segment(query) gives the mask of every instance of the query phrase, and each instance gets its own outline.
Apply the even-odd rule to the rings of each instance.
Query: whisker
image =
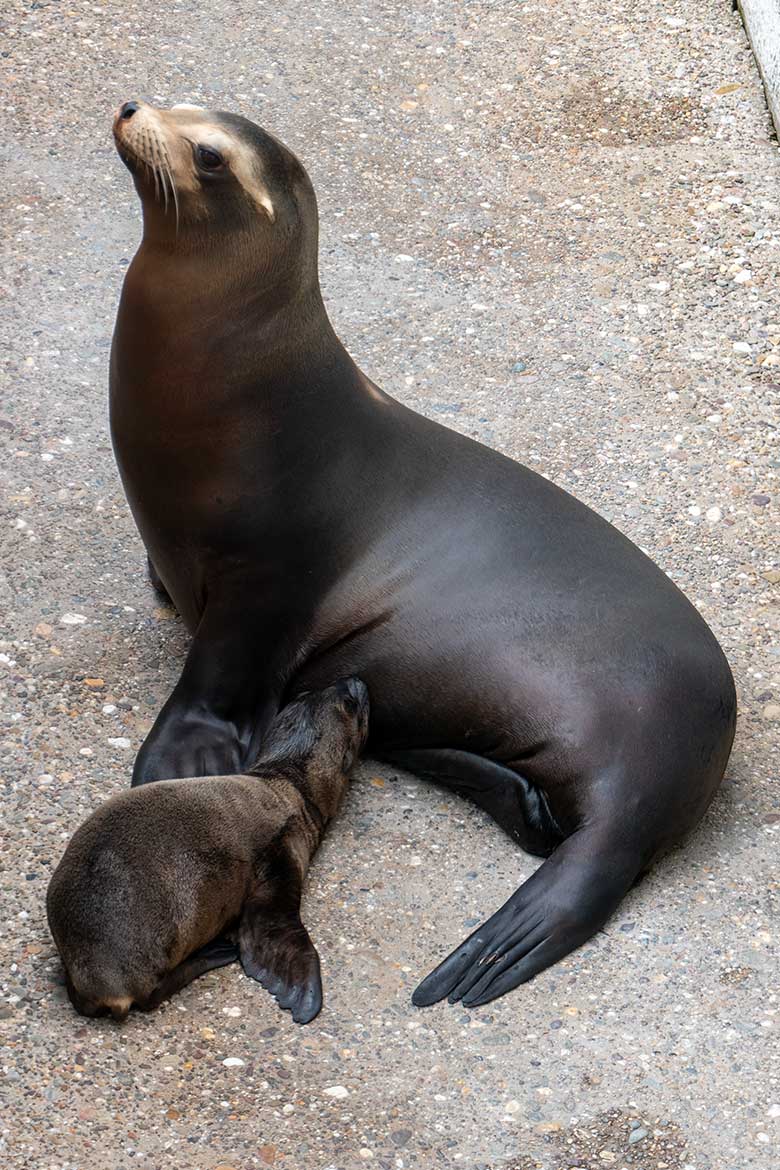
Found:
[[[153,145],[150,134],[144,129],[142,137],[147,153],[152,155],[152,161],[148,164],[154,177],[155,189],[155,201],[160,202],[159,178],[157,169],[154,163],[154,152]]]
[[[169,198],[168,197],[168,189],[165,175],[162,165],[162,156],[161,145],[158,137],[155,133],[153,137],[153,153],[155,161],[155,166],[159,173],[164,200],[164,209],[167,216]]]
[[[163,145],[163,163],[166,168],[171,187],[175,207],[176,223],[176,233],[178,236],[179,224],[179,209],[178,196],[172,168],[170,164],[170,159],[166,148]]]

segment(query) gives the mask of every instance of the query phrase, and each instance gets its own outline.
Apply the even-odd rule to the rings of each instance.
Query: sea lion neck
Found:
[[[171,248],[155,240],[144,239],[126,274],[115,336],[114,357],[122,371],[123,398],[139,407],[142,400],[162,407],[172,393],[178,400],[177,380],[169,378],[170,369],[189,370],[201,392],[187,401],[193,409],[208,394],[215,408],[251,391],[256,402],[273,403],[273,410],[300,408],[324,389],[323,377],[312,379],[311,370],[327,371],[327,394],[351,397],[354,388],[363,393],[361,375],[336,334],[324,305],[316,272],[303,280],[299,271],[253,265],[244,253],[239,266],[209,250]]]
[[[146,234],[126,273],[123,295],[145,317],[158,320],[161,326],[183,328],[188,332],[204,329],[213,337],[223,326],[231,327],[231,321],[240,319],[244,330],[266,334],[281,326],[284,316],[291,312],[296,313],[296,332],[300,337],[301,325],[319,323],[330,328],[320,289],[317,268],[294,259],[285,266],[264,254],[252,234],[232,232],[215,235],[187,231],[185,240]]]

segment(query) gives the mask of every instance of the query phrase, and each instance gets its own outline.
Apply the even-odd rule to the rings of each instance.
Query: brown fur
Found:
[[[367,694],[362,683],[350,679],[324,691],[299,697],[280,712],[266,737],[264,752],[249,774],[163,781],[131,789],[108,800],[77,830],[51,880],[47,897],[48,922],[66,969],[68,991],[76,1009],[86,1015],[110,1013],[122,1019],[132,1003],[148,1009],[204,971],[240,957],[246,971],[270,989],[298,1020],[312,1019],[321,1004],[318,956],[299,917],[302,882],[329,820],[335,813],[367,731]],[[237,930],[237,943],[219,938],[229,930]]]

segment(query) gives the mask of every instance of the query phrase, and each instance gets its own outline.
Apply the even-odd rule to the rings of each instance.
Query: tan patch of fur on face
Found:
[[[177,191],[186,193],[206,213],[206,201],[200,197],[203,189],[193,156],[193,145],[217,151],[252,201],[274,222],[276,217],[270,194],[259,173],[257,156],[249,146],[217,124],[212,123],[207,112],[190,105],[175,106],[168,110],[159,110],[144,103],[129,122],[119,122],[119,139],[139,158],[153,167],[158,159],[154,156],[162,153],[173,175]]]

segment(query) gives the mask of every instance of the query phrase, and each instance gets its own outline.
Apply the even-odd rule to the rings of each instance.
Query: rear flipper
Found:
[[[466,751],[450,749],[408,749],[381,753],[380,758],[405,768],[424,779],[443,785],[486,811],[516,843],[527,852],[544,857],[549,856],[565,837],[552,815],[545,794],[518,772],[498,762]]]
[[[145,1011],[151,1010],[188,984],[207,972],[230,964],[238,960],[239,952],[236,943],[224,937],[219,937],[191,954],[167,975],[155,989],[146,1001],[138,1006]]]
[[[318,954],[300,918],[297,898],[281,896],[270,903],[267,899],[250,899],[245,905],[239,930],[240,958],[246,974],[256,980],[275,997],[280,1007],[289,1010],[297,1023],[307,1023],[316,1017],[322,1006],[322,987]]]
[[[587,941],[607,920],[644,867],[647,858],[620,840],[611,842],[602,825],[599,832],[592,825],[582,828],[565,840],[508,902],[478,929],[420,984],[412,996],[415,1006],[428,1006],[446,997],[453,1003],[461,1000],[466,1008],[485,1004],[530,979]]]

